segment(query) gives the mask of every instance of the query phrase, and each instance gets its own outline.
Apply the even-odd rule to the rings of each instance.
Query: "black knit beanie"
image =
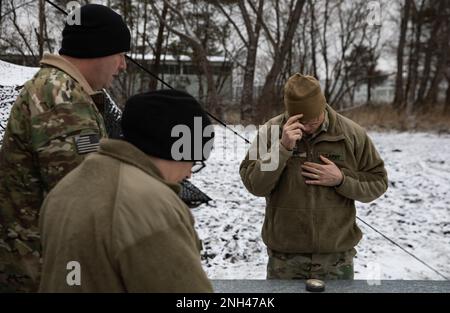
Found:
[[[124,140],[131,143],[147,154],[163,159],[181,161],[203,161],[208,158],[212,149],[214,134],[212,123],[198,101],[192,96],[184,91],[174,90],[159,90],[135,95],[127,100],[121,122]]]
[[[103,57],[123,52],[126,52],[130,50],[131,35],[129,30],[121,16],[106,6],[94,4],[87,4],[77,9],[80,15],[81,25],[68,25],[67,20],[62,33],[63,38],[61,48],[58,54],[81,58],[92,58]]]

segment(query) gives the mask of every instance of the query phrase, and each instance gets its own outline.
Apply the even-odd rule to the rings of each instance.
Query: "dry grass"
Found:
[[[399,111],[393,108],[389,105],[384,105],[382,106],[360,107],[355,109],[343,112],[341,114],[351,119],[367,129],[374,130],[386,130],[409,131],[428,131],[440,133],[450,133],[450,113],[445,113],[440,109],[432,110],[428,110],[424,112],[414,112],[408,115],[405,110]]]

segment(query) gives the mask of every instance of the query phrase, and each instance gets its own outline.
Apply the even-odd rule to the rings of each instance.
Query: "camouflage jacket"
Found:
[[[87,153],[96,151],[100,138],[107,137],[105,126],[96,99],[100,98],[99,93],[95,93],[75,66],[60,56],[46,54],[41,61],[42,67],[32,79],[25,84],[11,111],[0,153],[0,290],[23,291],[36,291],[40,268],[40,245],[38,229],[38,212],[45,196],[57,183],[62,178],[82,161]]]

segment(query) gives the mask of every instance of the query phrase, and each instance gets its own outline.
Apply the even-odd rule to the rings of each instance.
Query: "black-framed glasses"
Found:
[[[191,173],[195,174],[196,173],[200,172],[206,165],[203,161],[194,161],[194,163],[191,170]]]

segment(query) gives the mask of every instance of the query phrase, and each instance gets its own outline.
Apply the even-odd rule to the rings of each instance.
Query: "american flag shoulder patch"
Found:
[[[98,150],[99,146],[100,139],[99,134],[95,133],[91,133],[93,134],[88,134],[78,135],[74,137],[74,141],[78,154],[85,154],[93,152],[95,152]]]

